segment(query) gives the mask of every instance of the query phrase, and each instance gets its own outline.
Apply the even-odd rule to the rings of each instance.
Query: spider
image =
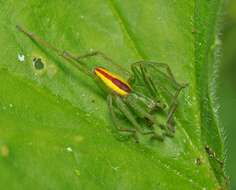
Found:
[[[79,56],[72,55],[70,52],[61,50],[57,48],[38,36],[17,25],[17,29],[39,45],[47,47],[68,61],[78,68],[78,70],[84,73],[96,81],[99,86],[104,90],[107,95],[107,102],[110,113],[110,115],[116,130],[121,135],[126,135],[134,137],[135,141],[139,142],[140,136],[148,136],[152,139],[163,141],[166,136],[173,137],[175,132],[174,120],[174,116],[177,106],[177,99],[181,90],[186,86],[177,82],[168,65],[164,63],[155,62],[142,60],[134,63],[131,66],[131,71],[128,71],[117,64],[110,58],[100,51],[95,51]],[[128,77],[127,81],[119,75],[112,72],[102,66],[96,66],[91,69],[81,62],[85,59],[91,58],[93,57],[99,57],[105,60],[112,66],[116,66],[122,73],[126,73]],[[121,116],[130,122],[130,126],[124,126],[121,123]],[[164,114],[164,122],[156,118],[163,118]]]

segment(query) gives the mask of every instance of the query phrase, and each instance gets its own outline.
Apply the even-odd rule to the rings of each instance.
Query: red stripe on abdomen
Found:
[[[120,80],[112,76],[99,68],[94,69],[101,74],[109,80],[112,81],[113,85],[114,84],[122,90],[123,90],[128,93],[131,91],[130,87]]]

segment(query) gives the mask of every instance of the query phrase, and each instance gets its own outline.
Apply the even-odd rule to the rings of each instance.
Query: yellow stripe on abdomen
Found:
[[[98,67],[95,69],[95,73],[105,84],[105,85],[114,91],[118,94],[122,96],[128,95],[131,91],[131,88],[129,84],[124,80],[120,77],[111,73],[105,69],[100,67]]]

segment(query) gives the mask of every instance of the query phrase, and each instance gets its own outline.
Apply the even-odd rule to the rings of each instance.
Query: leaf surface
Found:
[[[215,77],[215,72],[219,63],[215,60],[215,53],[217,49],[217,20],[222,2],[218,0],[212,1],[177,1],[173,0],[123,1],[114,0],[68,1],[47,1],[25,0],[23,1],[0,1],[0,43],[2,47],[0,54],[0,169],[0,185],[8,189],[147,189],[218,189],[224,183],[222,178],[221,171],[214,159],[208,159],[208,155],[205,151],[206,144],[211,147],[219,158],[223,158],[223,143],[217,120],[215,92],[218,83]],[[128,68],[133,62],[144,59],[167,63],[171,68],[178,81],[189,84],[179,99],[179,105],[176,117],[176,134],[174,138],[168,138],[163,142],[157,142],[152,146],[139,145],[129,141],[121,142],[117,140],[111,130],[112,124],[106,102],[106,98],[94,81],[45,48],[37,45],[15,29],[16,23],[27,27],[31,31],[63,50],[67,50],[78,55],[94,50],[100,50],[124,67]],[[44,64],[43,69],[37,70],[32,64],[33,57],[40,57]],[[22,55],[26,56],[24,62],[19,59]]]

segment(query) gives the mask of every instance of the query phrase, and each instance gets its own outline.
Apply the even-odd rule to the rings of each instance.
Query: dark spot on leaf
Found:
[[[220,165],[222,169],[224,165],[224,161],[222,161],[216,154],[213,150],[212,148],[207,145],[205,147],[206,153],[207,151],[208,156],[216,161],[220,164]]]
[[[41,70],[44,68],[44,63],[43,63],[41,58],[33,58],[33,66],[36,68],[34,69]]]
[[[202,162],[200,158],[196,158],[195,162],[197,166],[199,166],[203,163]]]

